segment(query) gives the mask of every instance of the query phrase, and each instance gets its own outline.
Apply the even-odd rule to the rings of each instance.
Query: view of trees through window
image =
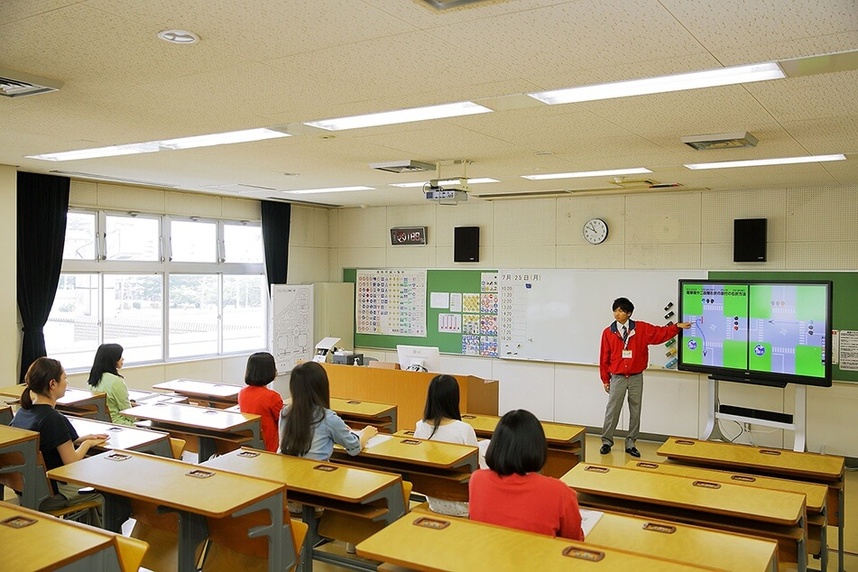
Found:
[[[70,211],[68,218],[62,275],[45,332],[48,354],[60,360],[69,371],[90,368],[98,344],[111,342],[123,345],[126,364],[148,363],[260,350],[267,346],[267,283],[265,279],[260,225],[230,221],[175,219],[150,215],[135,215],[87,211]]]

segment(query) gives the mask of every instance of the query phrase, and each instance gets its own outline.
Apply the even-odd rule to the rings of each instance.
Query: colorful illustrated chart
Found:
[[[422,337],[426,337],[426,271],[405,269],[381,269],[377,270],[358,270],[356,278],[356,333]]]
[[[490,357],[498,357],[498,274],[494,272],[483,272],[481,276],[480,286],[481,290],[479,294],[463,294],[462,338],[462,354],[467,355],[476,355]]]

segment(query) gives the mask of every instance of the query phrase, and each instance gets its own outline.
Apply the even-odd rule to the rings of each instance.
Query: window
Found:
[[[65,244],[63,268],[58,289],[45,331],[48,353],[61,361],[67,370],[87,371],[91,366],[94,353],[100,343],[113,342],[123,345],[126,364],[159,362],[263,350],[267,347],[268,296],[260,224],[249,222],[189,219],[133,213],[116,213],[77,210],[69,212]]]

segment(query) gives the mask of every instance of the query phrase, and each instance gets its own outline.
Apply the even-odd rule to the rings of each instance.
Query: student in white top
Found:
[[[414,436],[418,438],[467,445],[478,446],[475,431],[470,425],[462,421],[459,406],[460,393],[458,383],[453,376],[442,374],[433,378],[429,384],[423,418],[417,422]],[[427,496],[430,509],[435,512],[448,515],[468,517],[468,502],[450,501]],[[481,467],[483,463],[481,454]]]

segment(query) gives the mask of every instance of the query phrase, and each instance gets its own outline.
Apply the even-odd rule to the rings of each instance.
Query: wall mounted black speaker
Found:
[[[762,262],[766,261],[767,239],[767,219],[764,218],[760,219],[734,219],[734,239],[733,258],[734,262]]]
[[[454,227],[454,262],[479,262],[479,257],[480,227]]]

